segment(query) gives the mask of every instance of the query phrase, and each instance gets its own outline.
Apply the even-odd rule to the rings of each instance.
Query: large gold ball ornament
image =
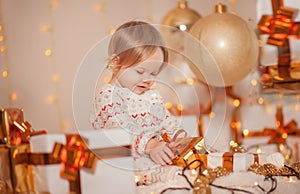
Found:
[[[213,13],[198,20],[191,28],[189,32],[195,38],[193,41],[189,40],[186,42],[185,51],[186,54],[196,66],[191,67],[198,76],[199,79],[212,86],[222,87],[233,85],[244,78],[256,67],[258,58],[258,41],[255,33],[248,23],[238,16],[231,13]]]
[[[200,14],[194,10],[189,8],[186,0],[179,0],[176,8],[168,12],[163,18],[161,24],[164,25],[172,27],[173,28],[164,28],[166,29],[162,31],[162,33],[167,44],[174,49],[178,49],[183,50],[183,42],[182,37],[183,37],[182,33],[185,32],[189,31],[192,26],[201,18]]]

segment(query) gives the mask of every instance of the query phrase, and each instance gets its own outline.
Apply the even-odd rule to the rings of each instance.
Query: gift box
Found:
[[[244,153],[222,152],[214,152],[216,153],[211,153],[207,155],[207,159],[206,163],[208,168],[225,167],[228,171],[233,172],[246,172],[248,168],[252,165],[256,163],[261,164],[270,163],[280,167],[284,164],[285,160],[284,158],[281,154],[276,152],[272,154],[260,154]]]
[[[239,133],[242,138],[237,141],[245,148],[249,151],[252,152],[269,154],[271,153],[278,152],[282,153],[284,157],[288,160],[293,161],[297,161],[300,153],[298,148],[300,140],[300,130],[298,124],[300,121],[298,117],[295,117],[295,111],[292,106],[288,105],[275,104],[266,106],[254,105],[242,107],[240,111],[240,125],[241,125]],[[262,115],[264,115],[262,120],[261,117]]]
[[[110,129],[108,130],[92,130],[80,131],[80,136],[84,138],[86,144],[88,149],[97,156],[96,166],[94,170],[86,168],[80,168],[78,176],[79,180],[79,191],[74,192],[87,194],[92,193],[122,193],[126,190],[126,193],[135,193],[135,185],[133,164],[133,160],[129,144],[131,143],[130,136],[124,129]],[[34,180],[36,192],[61,193],[67,193],[71,192],[71,181],[64,179],[60,176],[62,162],[54,161],[52,164],[48,163],[33,165],[35,175]],[[32,154],[40,155],[50,154],[54,152],[54,148],[56,144],[66,145],[68,141],[66,137],[72,134],[49,134],[47,135],[32,137],[30,142]]]
[[[24,122],[23,110],[18,108],[7,108],[0,110],[0,158],[1,156],[0,165],[0,193],[29,193],[34,191],[33,176],[33,172],[31,167],[26,164],[20,163],[17,158],[19,154],[22,154],[30,152],[30,147],[28,139],[29,139],[31,130],[29,122]]]

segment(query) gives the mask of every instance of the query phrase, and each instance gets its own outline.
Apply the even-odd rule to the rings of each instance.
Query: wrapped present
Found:
[[[231,172],[245,172],[252,165],[256,163],[259,164],[271,163],[279,167],[283,165],[285,161],[284,157],[279,153],[267,154],[260,154],[244,153],[222,152],[214,152],[216,153],[211,153],[207,155],[207,161],[204,161],[207,163],[207,167],[210,168],[223,167],[227,170]]]
[[[201,137],[188,137],[186,138],[179,138],[174,142],[178,145],[174,148],[174,152],[176,156],[173,160],[173,164],[176,165],[183,167],[189,165],[189,169],[194,169],[200,166],[199,162],[194,162],[192,165],[192,162],[197,160],[204,161],[206,160],[207,149],[203,138]]]
[[[33,165],[35,174],[34,180],[37,192],[62,193],[66,193],[70,192],[77,193],[93,193],[100,190],[104,193],[121,193],[126,190],[130,193],[135,193],[135,186],[133,164],[133,159],[131,156],[131,151],[129,146],[130,142],[130,136],[122,129],[111,129],[107,130],[91,130],[81,131],[80,136],[85,142],[87,147],[82,146],[79,150],[71,149],[70,142],[72,136],[78,137],[80,134],[52,134],[33,137],[30,142],[32,150],[32,155],[38,155],[47,160],[43,163]],[[91,158],[90,154],[94,154],[97,158],[94,168],[85,168],[85,166],[94,162],[83,159],[88,155],[87,159]],[[72,167],[62,174],[62,167]],[[54,155],[60,155],[59,161],[50,160],[57,157]],[[72,171],[74,168],[78,170],[78,174]],[[71,185],[77,186],[76,191]],[[62,155],[65,158],[62,161]],[[78,162],[80,160],[87,162]]]
[[[0,151],[1,157],[0,167],[1,171],[1,177],[0,182],[2,183],[0,192],[9,193],[27,193],[34,192],[33,176],[33,172],[32,167],[24,163],[20,162],[20,156],[30,153],[30,149],[29,138],[35,135],[47,133],[44,130],[40,131],[34,131],[28,121],[24,121],[24,117],[23,110],[18,108],[8,108],[0,110],[0,141],[1,147]]]
[[[299,151],[298,146],[300,138],[300,130],[297,122],[299,119],[293,116],[293,107],[281,104],[277,104],[277,105],[273,107],[275,114],[267,114],[265,107],[257,105],[247,106],[246,109],[241,109],[241,118],[239,124],[239,129],[234,131],[235,135],[241,138],[235,139],[236,142],[244,147],[249,151],[259,153],[269,153],[278,152],[282,153],[289,162],[296,161],[299,155]],[[264,119],[260,119],[261,115],[264,115]],[[274,123],[275,124],[270,124],[270,121]],[[288,118],[288,122],[284,121]],[[253,123],[253,120],[258,121]],[[268,127],[261,127],[266,126]]]
[[[33,171],[28,165],[24,164],[19,164],[16,160],[17,155],[21,153],[25,153],[30,152],[30,147],[28,139],[30,136],[31,127],[29,123],[24,121],[23,110],[16,108],[10,108],[6,109],[0,109],[0,131],[1,153],[1,174],[2,176],[0,181],[4,183],[3,190],[5,190],[5,193],[25,193],[34,191],[33,178]]]

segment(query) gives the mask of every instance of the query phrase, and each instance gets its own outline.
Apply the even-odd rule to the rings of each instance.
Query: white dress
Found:
[[[178,186],[178,179],[181,179],[182,185],[187,186],[188,184],[184,178],[177,174],[182,172],[182,168],[177,166],[161,166],[154,163],[144,151],[146,145],[150,138],[154,137],[161,141],[161,134],[167,132],[172,137],[178,130],[182,128],[176,118],[169,113],[169,111],[165,108],[163,100],[157,91],[154,90],[150,90],[140,95],[133,93],[129,89],[111,85],[112,84],[105,84],[96,95],[95,98],[94,110],[92,112],[90,119],[93,128],[98,129],[120,127],[129,132],[132,136],[132,154],[134,159],[135,173],[139,180],[139,184],[146,185],[150,185],[154,183],[159,183],[158,192],[171,186],[169,184],[175,181]]]

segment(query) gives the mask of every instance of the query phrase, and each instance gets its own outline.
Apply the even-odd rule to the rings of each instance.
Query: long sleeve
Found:
[[[101,88],[99,92],[97,92],[96,96],[95,94],[94,105],[92,109],[90,117],[90,121],[94,129],[107,128],[111,128],[116,127],[116,125],[114,117],[117,113],[118,114],[121,109],[122,103],[123,100],[116,95],[114,95],[114,91],[112,87],[108,86],[103,86],[105,87]]]

